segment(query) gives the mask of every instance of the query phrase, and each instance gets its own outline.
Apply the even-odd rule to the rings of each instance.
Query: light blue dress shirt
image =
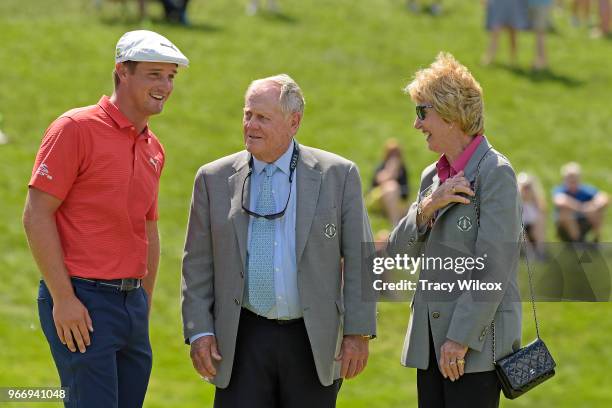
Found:
[[[302,313],[297,283],[297,272],[295,242],[296,234],[296,178],[297,168],[295,169],[291,186],[291,196],[284,216],[274,220],[275,226],[274,251],[274,275],[276,303],[265,317],[272,319],[293,319],[302,317]],[[290,164],[295,142],[292,141],[286,152],[273,163],[278,167],[272,178],[272,186],[276,212],[282,211],[289,195],[290,186],[289,182]],[[268,163],[260,161],[253,157],[253,172],[251,177],[249,209],[254,209],[265,176],[263,170]],[[253,311],[248,302],[248,288],[245,288],[243,306]],[[248,241],[250,244],[252,225],[254,217],[250,217],[248,232]]]
[[[297,282],[297,270],[295,245],[296,239],[297,168],[295,169],[291,186],[291,194],[285,215],[275,220],[274,274],[276,303],[265,317],[280,320],[293,319],[302,317],[302,311]],[[290,189],[289,180],[290,164],[295,142],[293,140],[286,152],[273,163],[278,167],[272,177],[273,195],[277,212],[283,211]],[[249,208],[252,212],[256,207],[257,198],[264,178],[263,170],[268,163],[260,161],[253,157],[253,169],[250,182],[250,191]],[[248,287],[244,288],[243,306],[248,309],[253,310],[248,303]],[[214,333],[201,333],[190,337],[190,343],[205,335],[214,335]],[[252,224],[255,217],[249,217],[248,238],[250,244]]]

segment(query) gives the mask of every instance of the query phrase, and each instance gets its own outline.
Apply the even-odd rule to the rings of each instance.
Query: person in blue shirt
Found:
[[[563,183],[553,190],[553,200],[555,208],[555,215],[558,235],[561,240],[567,242],[585,242],[587,233],[592,230],[594,243],[599,241],[605,213],[608,203],[608,197],[606,193],[598,191],[595,187],[587,185],[581,183],[581,168],[578,163],[570,162],[561,167],[561,174],[564,179]]]

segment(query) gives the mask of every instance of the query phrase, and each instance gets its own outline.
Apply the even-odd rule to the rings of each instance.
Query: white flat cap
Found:
[[[117,43],[115,57],[115,62],[119,63],[127,61],[152,62],[173,63],[178,65],[188,67],[189,61],[181,51],[171,42],[163,36],[157,33],[146,30],[137,30],[125,33]]]

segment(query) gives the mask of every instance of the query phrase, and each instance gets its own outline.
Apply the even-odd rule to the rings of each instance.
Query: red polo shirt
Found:
[[[54,121],[46,131],[37,155],[29,186],[52,195],[63,201],[56,213],[56,222],[63,250],[64,261],[70,275],[98,279],[141,278],[146,275],[147,248],[148,244],[145,231],[145,220],[158,220],[157,201],[159,180],[164,163],[164,150],[156,137],[147,127],[139,135],[129,120],[112,104],[107,96],[103,96],[97,105],[75,109],[67,112]]]

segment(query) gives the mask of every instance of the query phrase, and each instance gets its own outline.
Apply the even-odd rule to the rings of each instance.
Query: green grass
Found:
[[[189,29],[154,22],[138,23],[118,5],[106,4],[102,11],[95,11],[88,0],[25,1],[3,0],[0,4],[1,59],[4,70],[0,78],[0,111],[4,118],[2,126],[12,143],[0,147],[0,186],[2,209],[0,216],[0,368],[0,385],[41,386],[58,384],[58,378],[38,322],[35,298],[39,275],[27,249],[20,218],[34,156],[46,126],[61,113],[73,107],[95,103],[102,93],[111,94],[114,45],[122,32],[144,26],[167,35],[191,60],[191,67],[179,73],[174,94],[162,115],[152,119],[152,127],[165,145],[167,156],[160,197],[162,259],[151,324],[154,364],[146,407],[197,407],[210,405],[214,390],[201,382],[193,369],[182,339],[179,306],[180,261],[193,174],[200,165],[241,148],[241,115],[243,91],[252,79],[281,72],[292,74],[304,90],[307,101],[306,115],[298,137],[300,142],[342,154],[359,164],[366,187],[386,137],[400,139],[411,172],[410,181],[414,191],[421,170],[436,157],[426,149],[422,135],[412,128],[414,107],[401,90],[416,70],[429,64],[440,50],[448,50],[469,67],[485,89],[486,128],[490,141],[511,160],[516,169],[537,173],[547,192],[558,182],[558,167],[571,159],[583,163],[585,181],[612,192],[610,97],[612,86],[612,41],[590,41],[586,32],[570,29],[566,14],[556,13],[558,33],[550,37],[550,58],[555,75],[535,77],[525,70],[503,66],[508,51],[502,46],[499,65],[484,69],[478,63],[486,42],[482,10],[476,1],[446,0],[446,14],[440,19],[406,13],[403,0],[281,1],[286,16],[245,16],[243,0],[192,1],[190,12],[194,27]],[[612,332],[612,307],[608,304],[549,303],[540,305],[543,335],[559,363],[557,377],[516,401],[503,403],[509,407],[607,407],[612,399],[609,377],[612,355],[607,338]],[[379,308],[379,338],[371,343],[371,357],[365,374],[344,384],[339,399],[339,407],[416,407],[415,371],[399,366],[399,356],[408,319],[407,303],[382,303]],[[521,37],[520,66],[530,66],[533,40],[527,33]],[[372,215],[374,230],[387,227],[383,217]],[[533,327],[525,312],[525,340],[533,336]],[[606,223],[603,240],[612,240],[612,225]],[[150,15],[161,15],[157,2],[150,7]]]

